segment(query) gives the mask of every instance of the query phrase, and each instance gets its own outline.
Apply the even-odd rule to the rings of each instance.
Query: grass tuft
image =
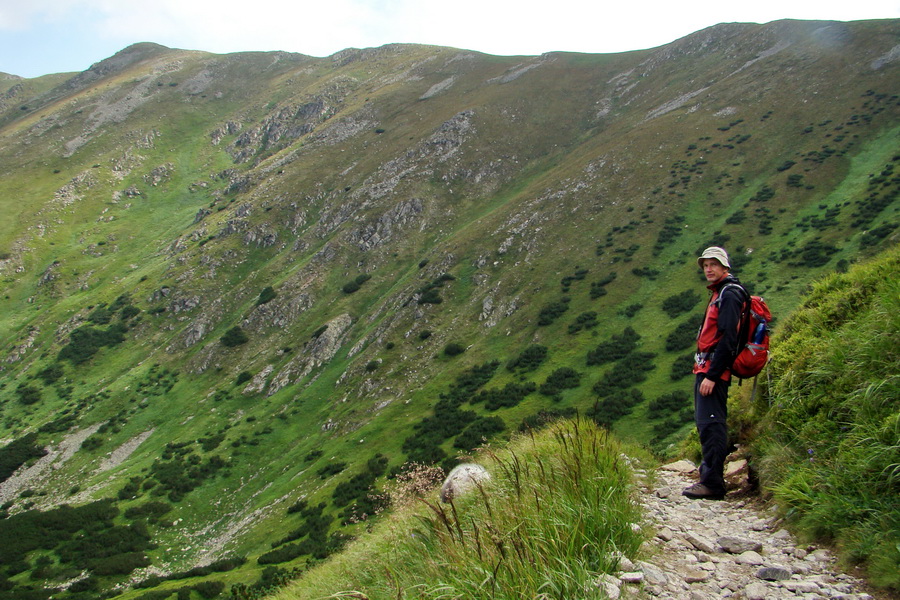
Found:
[[[379,598],[492,598],[497,600],[529,597],[554,598],[601,597],[594,583],[600,574],[614,572],[621,556],[635,556],[644,538],[632,525],[640,520],[640,510],[632,491],[631,472],[619,443],[591,422],[577,419],[555,423],[542,431],[523,434],[502,450],[483,450],[479,459],[491,474],[491,479],[478,484],[473,491],[446,504],[438,503],[433,490],[416,503],[406,503],[337,556],[310,571],[275,597],[279,599],[356,597]]]

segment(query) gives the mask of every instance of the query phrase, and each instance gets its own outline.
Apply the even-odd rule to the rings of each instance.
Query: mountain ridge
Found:
[[[9,512],[54,508],[78,485],[78,502],[113,496],[126,509],[166,497],[181,527],[150,526],[161,550],[148,553],[158,571],[183,569],[234,552],[257,557],[284,534],[278,512],[302,498],[327,503],[331,534],[353,530],[346,512],[363,507],[376,455],[396,469],[413,456],[448,465],[482,438],[496,439],[539,414],[589,413],[619,434],[667,452],[691,427],[682,413],[648,418],[648,404],[685,386],[683,362],[691,342],[678,337],[702,302],[693,256],[711,242],[727,245],[743,278],[787,315],[811,278],[896,244],[898,115],[896,41],[900,20],[857,23],[784,22],[713,27],[663,47],[613,55],[550,54],[507,58],[418,44],[345,51],[323,59],[277,52],[218,55],[146,45],[133,46],[54,87],[23,87],[0,114],[0,209],[12,216],[0,226],[2,439],[13,442],[35,432],[41,445],[57,446],[69,432],[92,431],[86,444],[29,496],[21,488]],[[614,379],[624,362],[590,363],[589,352],[626,338],[628,328],[638,332],[634,360],[654,368],[630,374],[637,386]],[[207,466],[190,492],[169,489],[165,469],[189,469],[189,459]],[[546,356],[531,372],[505,366],[534,346]],[[353,481],[364,490],[348,502],[332,495]],[[223,541],[217,555],[199,550],[211,538]],[[665,311],[664,301],[679,294],[685,306]],[[431,427],[440,420],[462,425],[450,433]],[[476,393],[483,385],[499,408]]]

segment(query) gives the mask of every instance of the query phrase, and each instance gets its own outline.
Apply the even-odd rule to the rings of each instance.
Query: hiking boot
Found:
[[[716,492],[705,485],[701,483],[697,483],[683,490],[682,495],[692,499],[698,499],[721,500],[725,497],[725,492]]]

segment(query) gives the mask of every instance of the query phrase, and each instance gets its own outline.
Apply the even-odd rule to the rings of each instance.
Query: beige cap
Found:
[[[710,247],[703,251],[702,255],[697,259],[698,265],[702,265],[702,260],[710,258],[718,260],[725,268],[731,269],[727,252],[722,247]]]

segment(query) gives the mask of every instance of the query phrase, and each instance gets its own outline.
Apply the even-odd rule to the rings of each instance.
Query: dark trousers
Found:
[[[706,377],[703,373],[696,374],[694,390],[695,410],[695,421],[699,436],[702,454],[702,462],[700,466],[700,482],[716,493],[725,493],[724,466],[728,448],[727,417],[727,399],[729,382],[717,381],[711,396],[700,396],[699,389],[700,382]]]

